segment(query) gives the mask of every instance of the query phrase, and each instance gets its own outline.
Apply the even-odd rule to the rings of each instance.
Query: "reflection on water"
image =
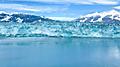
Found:
[[[84,38],[55,38],[43,37],[45,38],[39,37],[41,38],[15,38],[1,39],[0,42],[0,67],[120,67],[120,39],[108,39]]]

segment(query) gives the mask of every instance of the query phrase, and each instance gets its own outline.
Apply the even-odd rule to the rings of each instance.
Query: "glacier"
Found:
[[[115,10],[110,10],[112,11],[97,13],[89,14],[81,17],[72,21],[63,21],[52,19],[47,18],[40,16],[26,14],[22,14],[16,13],[11,14],[3,12],[0,12],[0,35],[1,39],[3,37],[88,37],[105,38],[120,38],[120,12]]]
[[[89,37],[104,38],[120,38],[120,24],[113,24],[97,23],[87,23],[71,22],[42,22],[40,23],[33,24],[31,23],[0,23],[0,37]]]

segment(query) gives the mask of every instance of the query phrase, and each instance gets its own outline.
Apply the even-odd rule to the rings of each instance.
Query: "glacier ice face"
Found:
[[[120,25],[118,24],[107,24],[93,23],[95,24],[91,23],[87,23],[71,22],[66,23],[68,22],[42,22],[44,23],[32,24],[26,23],[22,24],[18,24],[17,22],[17,24],[5,23],[0,23],[0,37],[103,37],[118,38],[120,37]]]

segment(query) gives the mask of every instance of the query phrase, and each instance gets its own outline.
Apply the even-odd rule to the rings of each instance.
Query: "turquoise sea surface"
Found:
[[[120,67],[120,39],[114,38],[115,39],[111,38],[75,38],[67,37],[69,38],[59,37],[20,37],[16,38],[12,37],[14,38],[1,38],[0,41],[0,67]]]
[[[32,23],[14,23],[10,22],[10,23],[1,22],[0,25],[0,67],[120,67],[120,24],[114,23],[116,24],[96,23],[90,23],[70,22],[50,22]]]

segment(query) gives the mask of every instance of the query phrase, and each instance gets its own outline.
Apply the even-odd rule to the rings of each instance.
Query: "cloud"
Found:
[[[47,2],[47,3],[65,3],[66,4],[66,3],[74,3],[74,4],[89,4],[89,5],[94,5],[94,4],[102,4],[102,5],[117,5],[119,2],[118,0],[22,0],[22,1],[36,1],[36,2]],[[17,0],[17,1],[20,1],[20,0]],[[13,2],[14,0],[12,0]],[[16,1],[16,0],[15,1]]]
[[[32,6],[28,5],[30,6],[27,5],[15,4],[14,4],[0,4],[0,9],[4,9],[8,10],[6,9],[11,10],[12,8],[12,10],[25,11],[39,12],[45,12],[49,13],[52,12],[63,11],[67,9],[68,8],[63,8],[56,6]]]
[[[116,9],[120,10],[120,6],[116,6],[116,7],[113,8]]]
[[[91,2],[95,3],[100,4],[113,5],[117,5],[119,2],[116,0],[117,1],[113,0],[91,0]]]
[[[48,17],[48,18],[56,20],[67,21],[71,21],[75,19],[76,18],[70,17]]]

